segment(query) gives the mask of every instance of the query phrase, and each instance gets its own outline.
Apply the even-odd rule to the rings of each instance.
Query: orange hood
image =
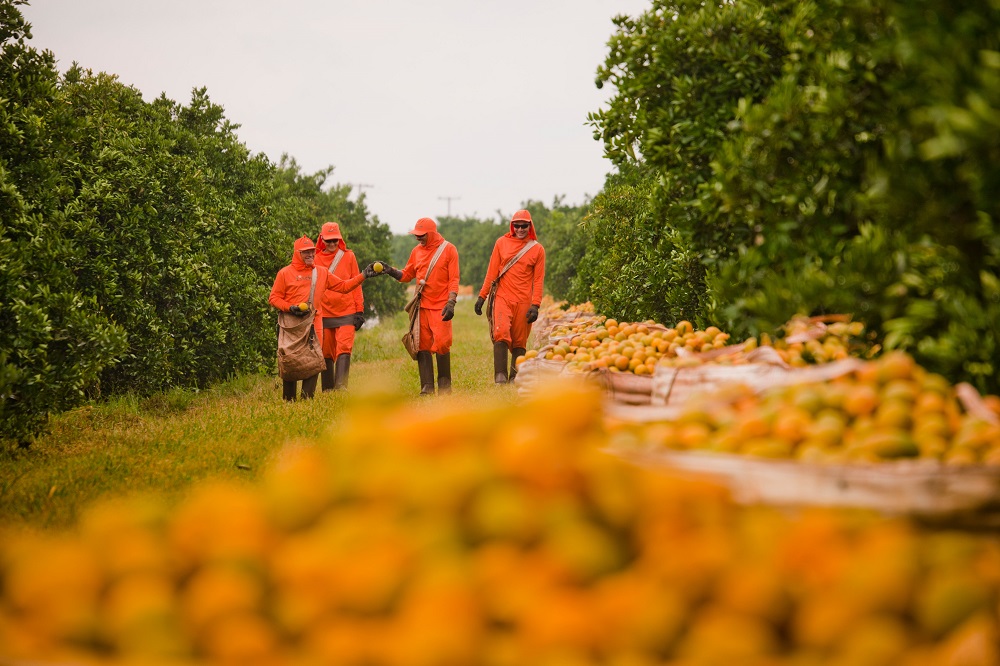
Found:
[[[418,219],[413,229],[407,232],[412,235],[427,235],[426,248],[436,248],[444,239],[437,231],[437,226],[435,221],[431,218],[424,218]]]
[[[291,265],[298,270],[308,270],[310,268],[301,257],[300,252],[303,250],[315,249],[315,246],[312,240],[307,236],[304,235],[294,242],[294,250]]]
[[[531,216],[529,211],[521,209],[515,212],[510,221],[508,236],[517,240],[514,230],[513,225],[515,221],[527,222],[529,223],[528,234],[527,238],[533,240],[537,240],[537,237]]]
[[[346,251],[347,247],[340,231],[339,224],[335,222],[327,222],[323,224],[316,244],[317,252],[323,252],[328,243],[335,243],[339,249]]]

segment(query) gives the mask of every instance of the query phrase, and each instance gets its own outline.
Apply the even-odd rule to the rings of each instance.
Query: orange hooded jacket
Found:
[[[360,272],[355,254],[346,247],[337,223],[329,222],[323,225],[317,244],[315,265],[329,274],[329,267],[336,255],[336,250],[332,253],[328,254],[323,251],[329,243],[323,236],[333,236],[329,242],[345,252],[332,277],[328,277],[327,288],[319,300],[322,317],[340,317],[364,311],[363,289],[353,289],[346,293],[339,291],[338,286],[343,283],[351,284],[351,279],[356,279]]]
[[[277,274],[270,293],[269,304],[282,311],[288,312],[290,307],[309,300],[313,267],[308,266],[300,256],[301,251],[315,248],[311,239],[305,235],[295,241],[292,260],[290,264],[282,268]],[[318,302],[327,287],[327,272],[322,269],[317,268],[317,279],[313,299],[314,304]],[[317,334],[322,340],[322,316],[317,306],[315,310],[314,324]]]
[[[545,270],[545,249],[538,243],[525,253],[500,279],[496,296],[514,304],[525,304],[540,305],[543,294],[543,286]],[[488,296],[492,282],[509,260],[519,252],[529,240],[538,240],[529,214],[521,218],[516,214],[511,220],[509,232],[496,240],[491,256],[486,276],[479,295],[484,298]],[[513,224],[516,219],[522,219],[530,224],[527,237],[523,240],[518,240],[514,234]]]
[[[423,289],[420,304],[421,309],[439,310],[444,308],[451,292],[457,293],[459,284],[459,267],[458,252],[454,245],[449,243],[440,256]],[[445,240],[437,231],[436,223],[431,218],[421,218],[412,232],[425,232],[427,236],[426,246],[418,244],[413,249],[398,281],[408,282],[416,278],[420,280],[424,279],[429,264],[439,245]]]

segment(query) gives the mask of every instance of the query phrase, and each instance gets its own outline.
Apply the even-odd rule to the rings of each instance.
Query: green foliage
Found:
[[[655,175],[650,217],[677,231],[706,270],[708,293],[701,301],[704,317],[738,335],[770,328],[798,313],[849,312],[884,334],[884,347],[911,350],[923,364],[956,380],[971,380],[982,390],[999,390],[997,331],[1000,237],[995,226],[1000,208],[1000,133],[1000,7],[985,0],[955,6],[941,0],[916,5],[892,1],[837,0],[827,3],[792,0],[766,5],[750,2],[712,4],[654,1],[652,9],[635,19],[622,18],[598,83],[612,82],[618,90],[608,109],[591,117],[610,157],[619,164],[641,164]],[[642,291],[646,273],[625,263],[621,290]]]
[[[715,252],[728,252],[739,240],[724,231],[717,237],[707,237],[697,196],[699,188],[712,177],[712,155],[733,131],[731,125],[739,100],[762,97],[780,68],[784,50],[774,24],[783,19],[778,6],[756,2],[706,4],[696,0],[654,1],[650,10],[635,18],[622,16],[615,19],[618,31],[609,42],[609,55],[598,73],[597,85],[613,84],[616,92],[607,108],[588,116],[598,139],[604,140],[606,155],[619,167],[620,175],[610,176],[602,193],[597,196],[586,224],[590,238],[581,274],[571,293],[576,301],[588,296],[598,309],[629,320],[651,318],[668,323],[683,319],[701,323],[712,297],[705,292],[704,279]]]
[[[671,324],[682,319],[698,321],[702,310],[704,270],[697,255],[691,253],[677,231],[656,219],[651,202],[654,183],[651,177],[640,169],[625,166],[620,175],[610,177],[603,191],[596,196],[583,225],[587,244],[577,275],[572,279],[569,300],[577,302],[590,300],[598,312],[612,313],[624,321],[639,321],[650,319]]]
[[[60,198],[72,187],[61,171],[66,158],[66,145],[52,137],[65,114],[51,53],[40,53],[26,44],[31,33],[16,8],[17,2],[0,2],[0,101],[0,312],[0,430],[5,438],[24,443],[45,424],[48,414],[78,404],[95,384],[100,372],[125,349],[125,333],[101,307],[93,296],[76,287],[72,251],[74,241],[71,226],[61,208]]]
[[[171,389],[199,389],[236,374],[274,369],[275,314],[266,301],[276,272],[290,260],[294,239],[304,233],[315,237],[323,220],[337,219],[362,262],[387,255],[391,234],[358,202],[348,202],[346,185],[321,189],[333,167],[307,177],[288,159],[276,166],[263,155],[251,155],[218,105],[212,103],[204,89],[195,90],[187,107],[162,97],[147,104],[137,90],[106,74],[94,74],[75,65],[60,78],[52,54],[29,47],[30,31],[13,0],[0,0],[0,100],[0,309],[0,427],[4,438],[26,443],[45,426],[48,416],[94,397],[133,394],[141,397]],[[404,297],[399,285],[377,281],[365,289],[369,311],[394,312],[400,308]]]

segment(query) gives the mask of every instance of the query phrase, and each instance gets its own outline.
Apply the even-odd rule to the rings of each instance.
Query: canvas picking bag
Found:
[[[325,369],[325,362],[320,341],[315,333],[314,318],[316,313],[313,304],[317,275],[315,267],[312,273],[312,281],[309,297],[309,314],[302,316],[296,316],[286,312],[278,312],[278,344],[277,355],[279,375],[284,381],[297,381],[310,378]]]
[[[409,324],[407,332],[402,337],[402,344],[412,359],[416,360],[419,349],[419,334],[420,330],[419,321],[420,299],[422,290],[434,266],[449,242],[443,241],[429,262],[428,268],[423,279],[418,281],[413,298],[407,303],[404,309],[409,314]]]

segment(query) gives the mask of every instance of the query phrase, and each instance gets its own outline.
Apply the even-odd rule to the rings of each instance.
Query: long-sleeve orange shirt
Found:
[[[543,288],[545,269],[545,254],[544,249],[539,242],[526,252],[500,279],[497,291],[497,296],[513,303],[525,303],[540,305],[543,294]],[[509,233],[497,239],[492,252],[486,276],[479,295],[484,298],[489,294],[491,284],[505,265],[529,242],[530,238],[520,240]]]
[[[328,254],[322,251],[317,251],[315,261],[316,267],[328,273],[327,287],[319,301],[321,309],[321,317],[339,317],[364,311],[363,289],[356,288],[346,292],[342,291],[360,272],[355,254],[349,249],[340,248],[345,252],[333,273],[329,274],[329,267],[336,255],[336,251]]]
[[[422,309],[443,309],[451,292],[457,293],[459,285],[459,262],[457,249],[450,242],[440,256],[423,289],[420,303]],[[427,245],[418,245],[414,247],[402,272],[399,282],[408,282],[416,278],[421,281],[426,276],[428,265],[443,239],[437,232],[430,232]]]

